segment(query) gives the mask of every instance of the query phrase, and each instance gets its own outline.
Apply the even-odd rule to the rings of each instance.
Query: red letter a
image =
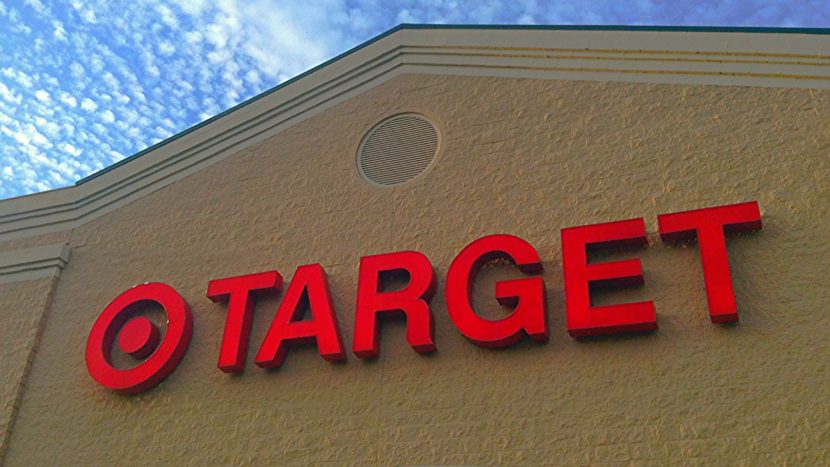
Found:
[[[318,263],[298,267],[273,320],[254,362],[260,367],[269,368],[279,367],[283,362],[287,344],[307,343],[316,342],[320,355],[327,361],[338,361],[346,359],[324,269]],[[311,316],[310,320],[294,321],[305,304],[306,297]]]

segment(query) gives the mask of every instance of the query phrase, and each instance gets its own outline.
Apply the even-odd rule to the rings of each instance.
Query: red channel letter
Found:
[[[436,350],[434,339],[434,321],[429,305],[435,289],[435,275],[431,264],[426,256],[412,250],[378,255],[362,257],[360,261],[354,336],[353,351],[359,358],[371,358],[379,355],[379,314],[403,313],[406,318],[408,343],[419,353],[426,353]],[[402,290],[382,291],[381,274],[394,271],[406,271],[410,278],[409,283]]]
[[[655,310],[653,302],[649,301],[597,307],[591,306],[590,290],[591,286],[622,286],[639,285],[643,283],[642,267],[639,259],[632,259],[594,264],[588,264],[587,253],[589,249],[612,248],[623,246],[643,246],[647,244],[644,220],[642,218],[569,228],[561,230],[564,278],[566,301],[566,318],[568,330],[571,336],[578,337],[652,330],[657,329]]]
[[[341,337],[324,269],[318,263],[298,267],[279,307],[254,362],[262,368],[272,368],[281,366],[286,352],[286,346],[290,344],[302,344],[316,342],[319,354],[327,361],[340,361],[345,359]],[[312,319],[295,321],[307,302]]]
[[[514,311],[505,318],[493,321],[479,317],[471,307],[471,296],[475,279],[480,269],[486,262],[499,257],[506,257],[513,260],[518,268],[525,273],[540,273],[542,269],[540,257],[534,248],[525,240],[511,235],[499,234],[484,237],[474,241],[464,248],[455,258],[448,271],[446,289],[447,310],[451,319],[462,334],[475,344],[484,347],[493,348],[511,345],[519,341],[525,332],[534,341],[547,341],[548,335],[546,304],[544,293],[544,282],[542,277],[523,278],[498,282],[495,287],[496,298],[502,305],[515,307]]]
[[[276,271],[258,273],[209,281],[207,297],[214,302],[229,301],[228,312],[217,367],[225,372],[243,372],[245,364],[255,302],[251,296],[255,294],[277,293],[281,290],[283,277]]]
[[[688,211],[657,216],[661,238],[666,242],[692,240],[697,237],[702,261],[704,280],[706,289],[711,321],[717,323],[738,322],[738,316],[725,239],[725,232],[741,232],[762,229],[761,213],[757,201]]]

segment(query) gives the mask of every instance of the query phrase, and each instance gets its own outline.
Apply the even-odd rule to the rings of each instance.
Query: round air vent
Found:
[[[392,116],[382,121],[369,131],[359,146],[357,157],[358,170],[363,177],[374,184],[384,186],[395,186],[406,182],[416,177],[425,171],[436,156],[438,148],[438,133],[435,126],[422,115],[409,113]]]

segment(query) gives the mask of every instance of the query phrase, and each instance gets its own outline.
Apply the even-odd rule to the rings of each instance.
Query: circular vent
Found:
[[[423,173],[434,159],[438,148],[438,133],[434,125],[423,116],[416,114],[401,114],[385,119],[369,131],[361,143],[357,155],[357,163],[360,174],[369,181],[377,185],[392,186],[404,183]]]

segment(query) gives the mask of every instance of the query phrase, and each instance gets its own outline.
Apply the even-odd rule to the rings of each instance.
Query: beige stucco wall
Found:
[[[38,344],[56,278],[46,277],[31,280],[19,281],[0,284],[0,352],[1,357],[0,362],[0,403],[0,461],[7,448],[17,410],[19,406],[27,375]]]
[[[215,165],[78,228],[71,232],[72,258],[60,277],[6,452],[7,465],[187,463],[370,464],[557,464],[610,462],[663,463],[813,463],[830,461],[829,293],[823,276],[830,261],[830,183],[830,93],[824,91],[407,75],[399,77]],[[297,265],[320,262],[327,271],[345,343],[350,349],[359,256],[406,249],[420,250],[432,260],[439,280],[434,306],[438,353],[424,358],[405,344],[403,323],[384,324],[380,359],[332,365],[319,358],[313,346],[291,350],[281,370],[264,372],[251,362],[280,298],[258,302],[246,373],[231,377],[215,368],[226,308],[203,297],[210,279],[277,268],[289,279]],[[483,350],[464,340],[448,319],[443,299],[444,275],[454,255],[471,240],[502,231],[531,241],[544,260],[551,329],[549,344],[524,343],[502,351]],[[565,331],[559,228],[643,216],[652,237],[650,247],[638,253],[646,270],[644,288],[597,296],[597,302],[654,299],[661,329],[653,334],[575,342]],[[91,325],[106,304],[129,286],[146,281],[166,281],[190,301],[194,316],[194,338],[180,367],[157,388],[132,398],[110,393],[88,377],[83,351]],[[764,214],[764,231],[728,240],[741,322],[733,327],[709,323],[697,248],[664,246],[655,235],[657,214],[758,199]],[[433,168],[415,182],[392,190],[372,187],[357,176],[353,155],[363,133],[381,118],[400,111],[419,111],[434,118],[442,129],[442,150]],[[491,317],[499,308],[487,300],[496,277],[515,277],[516,271],[488,269],[479,282],[477,304]]]

